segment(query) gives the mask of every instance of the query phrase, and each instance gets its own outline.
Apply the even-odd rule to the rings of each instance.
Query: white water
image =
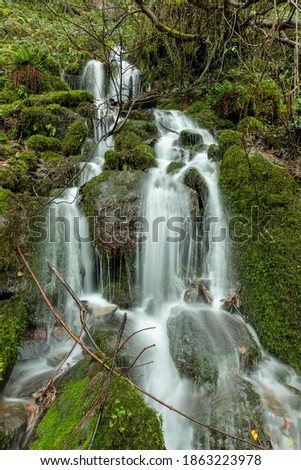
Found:
[[[231,333],[221,322],[221,298],[225,297],[229,288],[229,275],[227,271],[227,248],[226,223],[218,186],[218,169],[216,163],[209,161],[207,157],[207,146],[216,142],[208,131],[200,128],[184,114],[177,111],[155,111],[155,121],[160,138],[155,148],[158,160],[157,168],[151,170],[143,192],[141,214],[149,222],[149,232],[147,240],[138,249],[138,267],[143,293],[142,307],[133,312],[137,329],[155,326],[155,330],[144,334],[141,346],[156,344],[143,357],[146,362],[153,361],[144,368],[141,384],[148,391],[170,405],[189,414],[193,413],[193,403],[198,395],[199,405],[209,417],[208,423],[210,425],[211,405],[208,400],[204,405],[201,395],[188,379],[181,378],[170,356],[167,329],[167,322],[174,312],[184,310],[188,307],[199,317],[201,307],[193,308],[182,300],[187,277],[183,266],[188,263],[190,276],[197,276],[211,279],[210,290],[213,297],[212,312],[224,335],[233,342]],[[273,448],[278,449],[300,448],[300,412],[297,395],[301,389],[301,381],[293,372],[263,351],[264,359],[251,376],[242,376],[261,395],[266,417],[266,423]],[[189,218],[191,203],[188,190],[181,182],[184,174],[191,167],[198,169],[206,182],[209,194],[205,210],[204,238],[208,237],[208,249],[201,263],[199,256],[201,252],[192,238],[192,227],[188,224],[184,224],[187,236],[183,241],[176,243],[167,240],[171,234],[167,223],[172,217]],[[165,442],[168,449],[193,449],[193,424],[165,408],[150,402],[163,416]],[[179,133],[187,128],[202,135],[205,147],[194,155],[188,150],[179,149]],[[224,393],[223,388],[231,387],[231,369],[239,370],[239,358],[237,354],[236,364],[230,363],[226,359],[219,364],[219,390],[215,394]],[[184,167],[174,175],[167,174],[166,169],[171,160],[180,158],[185,163]],[[219,340],[215,332],[207,331],[208,336],[214,345]],[[279,376],[284,374],[288,376],[285,383],[281,383]],[[255,332],[249,327],[251,333],[258,342]],[[290,423],[285,430],[287,419]],[[237,398],[233,398],[233,407]],[[229,426],[234,425],[230,419]],[[278,408],[275,413],[275,402]],[[172,231],[173,236],[179,234]]]
[[[141,214],[148,221],[150,228],[148,239],[138,250],[137,262],[143,294],[143,301],[141,307],[128,313],[137,330],[154,325],[156,329],[139,334],[140,346],[157,345],[143,355],[143,361],[153,361],[143,369],[141,382],[145,389],[167,403],[191,415],[196,400],[202,400],[189,380],[181,378],[170,356],[167,332],[167,322],[175,309],[186,309],[183,294],[189,278],[198,277],[211,278],[210,290],[214,298],[212,309],[217,319],[221,300],[228,292],[227,256],[227,240],[217,240],[226,226],[217,182],[218,174],[216,163],[208,161],[206,147],[191,158],[190,152],[179,147],[178,141],[179,133],[185,129],[192,129],[203,137],[205,146],[215,142],[208,130],[201,129],[185,115],[177,111],[155,111],[155,120],[160,138],[156,146],[158,166],[151,171],[143,192]],[[89,300],[94,305],[105,306],[109,303],[97,292],[93,267],[93,253],[91,243],[87,238],[88,230],[87,220],[83,215],[78,202],[78,186],[67,189],[51,206],[52,216],[56,222],[53,242],[49,243],[46,255],[59,270],[78,296]],[[300,380],[293,371],[265,353],[265,359],[248,379],[262,398],[266,413],[266,419],[273,447],[278,449],[301,448],[300,437],[300,413],[295,404],[295,391],[301,391]],[[105,140],[101,139],[116,121],[116,109],[110,106],[109,99],[120,96],[122,100],[138,95],[140,87],[140,76],[138,71],[125,61],[120,63],[117,56],[115,62],[117,72],[112,85],[106,85],[104,65],[96,61],[89,61],[83,73],[81,86],[94,94],[97,107],[97,118],[94,123],[94,140],[97,145],[93,156],[85,166],[79,182],[79,187],[101,172],[105,150],[114,146],[113,138]],[[208,251],[200,264],[201,249],[193,239],[193,230],[189,219],[191,206],[189,191],[182,181],[183,175],[191,167],[197,168],[205,179],[209,193],[206,206],[205,217],[208,221]],[[192,449],[194,429],[190,422],[165,408],[157,407],[163,416],[165,441],[168,449]],[[78,329],[78,310],[72,301],[65,298],[61,301],[69,325]],[[165,174],[168,163],[180,157],[186,166],[175,175]],[[33,371],[38,374],[49,369],[44,361],[36,360],[25,374],[26,379]],[[181,243],[166,241],[167,237],[178,238],[181,232],[175,231],[175,227],[185,228],[186,237]],[[282,428],[285,417],[291,420],[290,429]],[[15,375],[19,381],[24,369],[19,371],[18,365]],[[175,217],[172,225],[167,226],[166,222]],[[117,80],[123,70],[122,84]],[[221,375],[227,369],[221,363]],[[286,376],[285,382],[279,379],[280,374]],[[77,233],[86,240],[80,240]],[[68,342],[66,349],[72,347]]]

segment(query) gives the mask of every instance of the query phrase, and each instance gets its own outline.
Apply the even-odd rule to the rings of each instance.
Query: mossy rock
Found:
[[[253,369],[262,356],[260,350],[244,323],[228,313],[198,308],[198,310],[191,310],[179,311],[170,317],[167,324],[171,355],[178,369],[182,375],[190,378],[199,386],[207,383],[212,386],[217,384],[220,373],[228,367],[235,367],[239,371],[249,371]],[[245,354],[238,355],[239,349],[243,345],[246,349]]]
[[[18,148],[10,146],[11,145],[0,144],[0,153],[1,157],[7,157],[14,156],[16,153],[18,149]]]
[[[215,144],[211,144],[208,148],[207,155],[209,160],[218,162],[219,161],[222,159],[222,153],[220,147]]]
[[[197,193],[201,198],[204,206],[208,197],[208,188],[206,183],[203,177],[197,169],[193,167],[191,167],[184,173],[183,178],[183,183],[187,186],[193,190],[197,192]]]
[[[6,161],[6,166],[2,166],[0,169],[0,183],[3,188],[12,190],[14,192],[22,192],[28,190],[30,187],[30,182],[28,178],[29,170],[28,164],[24,161],[15,157],[11,157]]]
[[[0,214],[3,216],[5,216],[9,210],[11,197],[13,196],[12,192],[10,190],[0,187]]]
[[[0,144],[6,144],[8,141],[8,137],[5,133],[3,129],[0,129]]]
[[[24,300],[19,296],[15,295],[12,299],[6,300],[1,300],[0,305],[0,370],[2,370],[2,377],[0,373],[0,383],[5,374],[17,357],[21,338],[25,331],[27,318],[26,306]]]
[[[301,256],[299,247],[301,242],[301,215],[300,194],[297,184],[286,170],[275,165],[261,155],[252,155],[248,160],[241,147],[233,146],[226,151],[220,167],[220,182],[227,211],[233,216],[238,216],[241,222],[234,233],[229,232],[232,252],[232,267],[239,283],[243,286],[243,310],[250,323],[256,327],[256,331],[263,346],[272,354],[300,371],[301,357],[300,345],[301,341],[300,321],[301,287]]]
[[[24,150],[26,151],[22,151],[19,155],[19,160],[22,161],[28,166],[29,170],[33,170],[36,168],[38,161],[37,157],[32,153],[32,152]]]
[[[128,171],[129,170],[141,170],[143,171],[155,166],[156,166],[156,161],[152,151],[150,147],[142,143],[132,149],[126,150],[114,151],[116,150],[108,150],[105,154],[105,169],[110,170]]]
[[[55,165],[59,164],[62,160],[62,155],[58,153],[51,150],[46,150],[42,152],[40,152],[40,157],[47,163],[52,164],[50,165]]]
[[[128,131],[124,130],[122,131],[116,135],[115,140],[115,147],[116,151],[124,151],[132,150],[143,143],[142,139],[139,135],[132,131]]]
[[[240,437],[250,442],[254,442],[250,432],[253,430],[257,431],[259,441],[261,445],[268,449],[270,448],[270,441],[269,436],[266,430],[265,417],[265,411],[262,404],[261,398],[247,381],[241,379],[238,375],[229,373],[225,383],[210,393],[203,392],[193,411],[193,415],[201,421],[218,429],[225,430],[230,434]],[[243,442],[204,428],[199,426],[195,429],[193,443],[195,449],[209,449],[214,450],[229,449],[238,450],[252,450],[251,446]]]
[[[107,253],[110,255],[117,251],[129,254],[136,251],[136,221],[140,206],[141,190],[143,183],[147,177],[145,173],[137,170],[129,171],[107,171],[102,172],[99,176],[92,179],[81,188],[82,200],[82,205],[87,216],[91,216],[88,221],[95,223],[91,227],[91,233],[95,233],[95,245],[100,253]],[[111,223],[105,224],[106,220]],[[124,224],[124,217],[127,224]]]
[[[140,120],[142,119],[137,120],[130,118],[132,119],[128,119],[124,127],[124,131],[128,132],[132,132],[139,136],[141,139],[145,140],[149,139],[153,137],[157,134],[157,131],[155,126],[153,122],[149,120]]]
[[[237,126],[237,130],[244,133],[249,134],[249,133],[254,134],[262,133],[267,130],[267,126],[263,122],[256,118],[252,116],[247,117],[240,120]]]
[[[174,174],[178,172],[178,171],[184,167],[185,167],[185,163],[184,162],[174,161],[167,166],[166,172],[169,174]]]
[[[84,142],[88,136],[88,129],[86,125],[83,121],[77,120],[69,126],[62,142],[62,148],[66,155],[76,155],[79,151],[81,146]]]
[[[231,146],[235,145],[238,146],[242,148],[243,147],[242,138],[242,133],[238,131],[230,130],[224,130],[219,132],[218,133],[218,139],[219,147],[223,155]]]
[[[42,106],[33,106],[31,107],[23,107],[20,116],[20,122],[22,134],[25,137],[29,137],[34,134],[48,135],[47,126],[51,126],[58,127],[58,121],[57,116],[49,111],[46,107]]]
[[[84,359],[78,363],[67,373],[61,378],[56,386],[59,392],[56,399],[48,410],[35,430],[29,445],[30,450],[88,449],[96,422],[99,407],[86,418],[79,427],[83,417],[87,414],[102,392],[101,386],[104,382],[106,375],[99,366],[88,359]],[[92,449],[105,450],[143,450],[147,449],[158,450],[165,448],[160,419],[155,411],[146,404],[141,396],[128,384],[121,379],[113,375],[110,381],[108,396]],[[98,375],[98,381],[93,379]]]
[[[53,104],[58,104],[63,107],[70,108],[76,108],[82,103],[94,103],[94,98],[92,94],[85,90],[69,90],[67,91],[62,91],[52,92],[39,96],[33,96],[27,100],[30,106],[43,106]]]
[[[189,129],[185,129],[180,132],[180,135],[178,141],[179,146],[184,148],[187,149],[191,149],[195,151],[201,151],[204,145],[203,138],[197,131]]]
[[[47,137],[43,135],[33,135],[27,140],[26,144],[28,148],[37,151],[42,152],[48,150],[56,151],[61,149],[62,146],[60,140],[56,138],[51,137]]]

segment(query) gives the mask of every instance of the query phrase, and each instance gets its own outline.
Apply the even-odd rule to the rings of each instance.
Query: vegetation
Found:
[[[297,369],[300,369],[300,344],[301,334],[299,326],[300,321],[298,310],[301,301],[300,294],[301,281],[300,270],[300,254],[299,250],[301,222],[300,211],[300,194],[298,186],[288,171],[273,164],[259,154],[248,157],[240,146],[233,145],[226,150],[221,165],[220,181],[228,211],[232,215],[241,217],[229,235],[232,241],[233,261],[233,269],[236,277],[243,286],[243,301],[245,314],[251,323],[255,325],[261,342],[268,351]]]
[[[31,450],[66,449],[88,449],[96,422],[99,404],[93,413],[88,415],[89,411],[99,398],[99,389],[94,382],[96,375],[99,383],[104,380],[104,372],[99,371],[98,366],[89,359],[85,359],[72,368],[61,380],[59,386],[60,395],[37,427],[36,433],[30,446]],[[117,450],[131,449],[136,450],[154,449],[161,450],[165,447],[161,427],[161,421],[156,412],[150,408],[132,387],[114,375],[111,379],[109,396],[102,416],[101,423],[92,448],[96,449]],[[86,417],[85,421],[81,421]]]
[[[142,73],[142,97],[119,105],[118,124],[123,123],[114,136],[116,147],[105,152],[104,172],[81,188],[82,206],[87,216],[93,216],[99,237],[94,244],[104,278],[103,295],[124,309],[138,304],[141,293],[135,283],[136,218],[139,208],[141,187],[149,169],[156,166],[153,145],[157,136],[149,107],[183,110],[217,137],[220,146],[210,145],[207,155],[220,166],[220,183],[230,222],[233,278],[243,286],[242,297],[243,313],[256,330],[266,350],[299,370],[301,353],[300,310],[301,275],[300,244],[300,174],[301,110],[299,61],[300,51],[300,19],[295,2],[267,0],[249,0],[245,2],[230,0],[166,0],[162,1],[138,0],[96,2],[92,0],[15,1],[5,0],[1,6],[0,79],[1,130],[0,135],[0,209],[3,251],[0,261],[0,278],[3,295],[0,300],[0,371],[5,379],[14,362],[25,331],[29,324],[36,326],[39,313],[32,294],[32,284],[23,272],[15,247],[19,242],[38,271],[38,246],[30,241],[29,217],[43,215],[45,204],[66,187],[77,183],[79,163],[89,157],[95,144],[91,138],[97,114],[93,94],[81,89],[80,75],[87,60],[96,59],[106,64],[106,74],[116,74],[116,65],[110,61],[117,46],[122,45],[120,56],[137,65]],[[30,445],[31,449],[88,448],[96,418],[95,412],[71,435],[73,430],[95,402],[98,391],[92,385],[92,377],[101,373],[86,358],[60,380],[58,397],[39,425]],[[94,445],[97,449],[162,449],[164,445],[160,419],[128,385],[113,377],[102,421]],[[107,242],[102,220],[110,214],[117,218],[115,228],[122,229],[122,220],[114,212],[118,207],[130,222],[129,230],[113,243]],[[183,182],[195,191],[205,207],[207,189],[202,177],[192,166],[183,176]],[[178,144],[185,147],[191,155],[205,147],[200,135],[188,129],[178,135]],[[227,398],[224,405],[216,407],[212,417],[219,424],[232,402]],[[168,173],[173,174],[182,169],[183,163],[177,160],[168,166]],[[242,429],[243,414],[241,410],[234,412],[236,428]],[[258,397],[250,397],[250,391],[245,389],[244,402],[258,405]],[[254,414],[245,420],[255,427]],[[195,440],[204,445],[203,435],[199,433]],[[216,445],[229,445],[224,441]]]

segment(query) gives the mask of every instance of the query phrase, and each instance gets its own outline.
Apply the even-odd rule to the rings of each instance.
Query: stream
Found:
[[[223,413],[225,430],[230,433],[238,433],[236,417],[243,413],[238,404],[241,396],[255,391],[260,397],[264,413],[265,425],[273,449],[301,449],[301,380],[291,368],[272,357],[261,347],[255,331],[238,313],[225,313],[222,300],[234,286],[227,268],[230,253],[226,230],[227,224],[218,185],[218,163],[209,160],[207,154],[208,146],[217,142],[207,130],[201,128],[181,111],[154,110],[153,115],[159,138],[154,147],[158,165],[149,171],[141,196],[140,216],[149,223],[144,243],[137,243],[137,281],[141,288],[142,296],[141,306],[128,310],[128,317],[134,331],[155,326],[137,337],[137,341],[141,348],[151,344],[157,345],[143,354],[143,361],[148,363],[137,381],[147,391],[172,406],[209,424],[213,421],[218,423]],[[96,265],[88,224],[79,203],[79,187],[102,172],[105,151],[114,147],[114,137],[102,138],[114,125],[118,115],[117,108],[111,104],[112,99],[124,101],[140,94],[140,72],[122,58],[121,50],[117,48],[111,59],[116,71],[108,83],[105,65],[95,60],[89,61],[83,70],[80,87],[93,93],[98,114],[94,124],[94,142],[98,143],[91,159],[84,166],[78,185],[67,189],[49,207],[49,220],[66,221],[57,225],[50,242],[46,243],[43,256],[51,261],[80,298],[99,308],[110,306],[110,302],[102,296],[102,273]],[[53,332],[53,320],[49,318],[46,338],[34,340],[22,351],[1,398],[3,402],[27,400],[28,390],[38,388],[72,347],[72,341],[58,341]],[[149,400],[150,405],[155,407],[163,417],[163,429],[167,449],[207,449],[225,445],[224,441],[215,441],[188,420]],[[203,385],[195,380],[196,369],[189,371],[196,352],[205,350],[205,361],[212,359],[216,373],[210,383]],[[66,311],[68,326],[79,330],[78,307],[61,288],[55,295],[61,311]],[[196,200],[195,193],[183,182],[189,170],[196,170],[201,176],[199,184],[204,184],[205,190],[202,200]],[[261,351],[262,359],[250,370],[245,367],[244,359],[248,354],[248,345]],[[199,284],[206,285],[210,302],[192,303],[189,298]],[[61,371],[75,364],[83,355],[76,346]],[[184,132],[188,131],[193,139],[193,151],[180,140]],[[50,273],[46,274],[42,281],[47,287],[46,292],[54,292]],[[172,161],[181,161],[182,165],[173,173],[167,169]],[[232,448],[232,440],[226,440],[227,448]],[[222,403],[227,403],[227,410],[223,410]],[[237,415],[231,410],[238,407]],[[208,378],[213,369],[208,368]],[[45,315],[52,315],[45,309]],[[213,356],[206,355],[209,350]]]

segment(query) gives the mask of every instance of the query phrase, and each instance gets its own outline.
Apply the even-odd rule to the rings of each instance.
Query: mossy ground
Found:
[[[76,428],[102,394],[105,374],[95,363],[91,363],[90,359],[85,359],[76,365],[59,381],[58,388],[59,393],[54,403],[43,418],[36,430],[30,446],[32,450],[69,449],[88,449],[97,417],[98,406],[95,411],[86,419],[82,426]],[[109,393],[100,424],[92,449],[120,450],[124,449],[139,450],[158,450],[164,448],[164,443],[160,417],[145,403],[143,399],[130,385],[113,375],[110,382]]]
[[[297,369],[301,370],[301,330],[300,326],[301,282],[301,255],[300,251],[301,235],[301,212],[300,193],[296,183],[287,171],[273,164],[261,155],[254,155],[248,158],[240,146],[232,146],[226,150],[221,165],[220,182],[228,212],[233,216],[238,215],[237,225],[233,224],[229,234],[232,246],[232,263],[237,279],[243,286],[243,310],[248,319],[254,326],[264,347],[272,354]]]

